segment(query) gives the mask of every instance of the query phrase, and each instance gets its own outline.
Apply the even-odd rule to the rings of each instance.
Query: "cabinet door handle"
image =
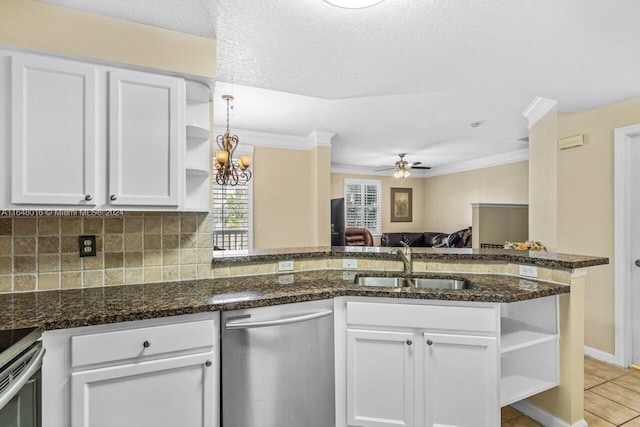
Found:
[[[212,362],[211,360],[207,360],[205,363],[205,366],[208,367],[212,366]]]
[[[145,340],[143,343],[143,347],[145,348],[149,348],[151,346],[151,342],[149,340]]]
[[[86,194],[88,195],[85,195],[84,200],[86,201],[90,201],[92,200],[92,196],[90,194]]]
[[[410,346],[412,345],[412,340],[408,339],[407,341],[406,339],[406,344]]]
[[[430,339],[429,339],[426,341],[427,345],[431,346],[433,343],[434,342]]]
[[[113,201],[117,200],[117,196],[115,195],[111,195],[110,198],[111,201]]]

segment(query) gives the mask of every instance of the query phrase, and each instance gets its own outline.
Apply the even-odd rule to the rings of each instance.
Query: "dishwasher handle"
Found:
[[[228,322],[224,325],[226,330],[237,330],[275,326],[291,324],[325,317],[334,313],[332,309],[297,316],[271,320],[252,322]]]

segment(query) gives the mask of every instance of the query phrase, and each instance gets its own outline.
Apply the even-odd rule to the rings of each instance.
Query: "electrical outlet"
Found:
[[[294,268],[294,261],[290,260],[292,261],[280,261],[278,265],[279,269],[279,271],[292,271]]]
[[[538,278],[538,271],[537,267],[533,266],[525,265],[519,265],[519,275],[521,276]]]
[[[355,280],[356,274],[356,272],[354,271],[343,271],[343,280],[346,280],[351,281]]]
[[[279,284],[284,285],[293,284],[294,282],[294,278],[293,274],[288,274],[284,275],[280,275],[278,279],[279,279]]]
[[[79,256],[82,257],[92,256],[96,256],[96,235],[86,235],[84,236],[79,236]]]
[[[358,260],[356,259],[343,259],[343,266],[342,264],[343,269],[357,269],[358,267]]]

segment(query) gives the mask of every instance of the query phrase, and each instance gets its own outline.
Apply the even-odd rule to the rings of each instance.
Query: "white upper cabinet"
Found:
[[[11,135],[12,158],[11,163],[11,204],[50,204],[95,206],[96,142],[96,70],[94,66],[49,58],[15,56],[12,60]]]
[[[185,105],[184,88],[184,80],[170,77],[131,71],[118,70],[109,72],[109,205],[179,206],[180,168],[184,144],[180,137],[184,132],[184,109],[178,108]]]
[[[208,211],[210,206],[209,173],[211,162],[208,139],[209,126],[208,101],[201,102],[203,114],[198,115],[199,133],[188,146],[186,117],[187,107],[186,83],[183,78],[20,52],[0,50],[0,170],[3,178],[0,182],[0,209],[78,209],[89,208],[125,210]],[[191,160],[197,159],[198,177],[189,179],[195,166],[185,160],[189,151]]]

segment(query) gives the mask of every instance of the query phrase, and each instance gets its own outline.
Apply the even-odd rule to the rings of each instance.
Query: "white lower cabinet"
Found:
[[[370,427],[403,426],[454,426],[465,427],[496,426],[498,419],[498,392],[497,345],[496,338],[425,333],[411,331],[401,332],[347,329],[347,417],[349,426]]]
[[[423,396],[421,400],[424,407],[424,426],[498,426],[498,385],[497,340],[493,337],[484,337],[426,333],[422,336],[423,354]]]
[[[346,332],[342,333],[336,328],[336,338],[345,340],[346,345],[336,344],[336,426],[341,427],[388,427],[395,426],[438,427],[494,427],[500,425],[500,407],[528,397],[558,385],[558,328],[557,297],[553,296],[509,304],[466,302],[411,301],[352,297],[335,299],[336,326],[341,320]]]
[[[415,358],[412,345],[413,333],[358,330],[348,329],[347,334],[347,359],[348,421],[350,425],[367,427],[396,426],[413,426],[415,371],[414,373]]]
[[[163,359],[140,363],[134,363],[93,370],[75,372],[71,376],[71,425],[84,427],[119,426],[160,427],[191,426],[196,427],[208,427],[214,425],[213,403],[214,395],[213,384],[214,374],[212,366],[214,353],[204,353]]]
[[[43,427],[214,427],[219,426],[220,385],[219,313],[207,313],[203,315],[194,315],[45,332],[42,340],[48,355],[43,367]]]

